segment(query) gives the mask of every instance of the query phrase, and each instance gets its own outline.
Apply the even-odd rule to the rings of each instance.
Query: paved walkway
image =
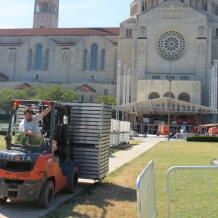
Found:
[[[70,198],[74,195],[70,194],[66,194],[62,192],[60,192],[55,195],[53,203],[51,207],[47,209],[43,209],[39,207],[37,202],[8,202],[5,204],[0,205],[0,218],[37,218],[46,214],[58,206],[64,201]],[[124,164],[132,160],[152,147],[157,143],[162,140],[164,139],[161,138],[146,138],[144,142],[138,145],[132,147],[132,148],[117,152],[110,156],[109,161],[109,173],[115,170]],[[77,193],[95,181],[91,180],[79,180],[79,187]]]

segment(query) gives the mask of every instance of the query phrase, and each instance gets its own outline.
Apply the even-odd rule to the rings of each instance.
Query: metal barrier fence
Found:
[[[0,130],[8,130],[9,125],[7,124],[0,124]]]
[[[138,175],[136,187],[137,195],[138,217],[141,218],[154,218],[157,216],[156,213],[156,196],[155,192],[154,175],[154,166],[153,161],[150,161],[149,163],[139,176]]]
[[[166,174],[166,189],[167,211],[167,218],[174,217],[179,217],[177,218],[186,217],[211,218],[217,218],[218,216],[218,166],[177,166],[169,169]]]
[[[176,133],[176,140],[186,141],[186,138],[190,136],[194,136],[196,134],[192,133]]]

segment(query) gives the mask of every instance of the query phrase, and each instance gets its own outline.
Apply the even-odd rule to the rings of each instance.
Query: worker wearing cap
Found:
[[[49,107],[44,110],[41,114],[34,115],[34,112],[31,107],[29,107],[25,108],[24,113],[25,118],[21,121],[19,128],[19,131],[23,133],[25,135],[34,136],[38,141],[42,141],[43,139],[38,125],[38,121],[42,119],[43,119],[43,117],[47,115],[51,110],[51,104]],[[57,143],[54,139],[53,141],[53,146],[54,152],[57,148]]]

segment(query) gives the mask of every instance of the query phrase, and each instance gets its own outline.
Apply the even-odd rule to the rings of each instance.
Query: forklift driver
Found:
[[[19,131],[23,133],[25,135],[34,136],[36,139],[37,140],[41,142],[43,141],[43,138],[40,132],[40,130],[37,122],[42,119],[43,119],[43,117],[47,115],[51,110],[51,104],[49,107],[44,110],[41,114],[34,115],[34,112],[31,107],[29,107],[25,108],[24,113],[25,118],[21,121],[19,128]],[[56,151],[57,149],[57,143],[54,139],[53,141],[53,151]]]

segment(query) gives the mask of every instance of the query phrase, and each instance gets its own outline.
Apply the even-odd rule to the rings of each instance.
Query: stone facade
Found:
[[[147,100],[157,92],[161,98],[169,91],[169,79],[173,80],[171,92],[176,99],[186,96],[193,103],[209,106],[209,71],[214,60],[218,58],[218,19],[217,0],[200,1],[154,0],[134,0],[130,6],[130,17],[122,22],[119,28],[68,28],[64,29],[58,28],[59,0],[45,0],[41,1],[35,0],[33,29],[9,30],[0,30],[0,56],[1,60],[0,69],[0,88],[15,88],[25,82],[33,85],[48,84],[46,85],[60,84],[67,88],[79,91],[77,88],[85,84],[92,88],[96,92],[87,92],[87,99],[94,101],[97,96],[106,94],[107,95],[116,96],[117,80],[117,60],[122,60],[121,81],[123,81],[123,65],[127,65],[131,70],[130,102]],[[123,92],[122,83],[120,88],[122,100]],[[78,96],[83,96],[86,92],[82,91]]]

